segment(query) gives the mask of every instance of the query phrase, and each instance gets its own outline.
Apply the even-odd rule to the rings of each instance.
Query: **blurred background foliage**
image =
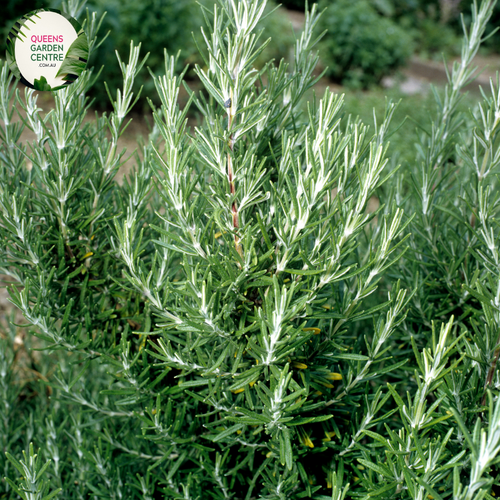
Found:
[[[321,0],[319,4],[320,9],[325,11],[320,21],[320,28],[328,31],[321,44],[321,51],[323,63],[328,67],[327,74],[336,82],[343,83],[355,88],[365,88],[375,84],[379,84],[384,76],[405,64],[414,51],[413,37],[410,33],[402,28],[391,18],[379,14],[370,0],[358,0],[354,2],[350,0]]]
[[[469,0],[319,0],[320,7],[326,9],[320,28],[328,31],[320,46],[320,55],[324,66],[329,68],[327,74],[334,82],[354,88],[365,89],[378,85],[383,78],[405,65],[413,54],[442,61],[442,54],[449,58],[457,56],[462,33],[460,11],[469,16]],[[113,94],[121,76],[115,53],[126,54],[131,40],[142,43],[142,53],[151,52],[147,64],[156,75],[163,72],[163,47],[172,55],[180,51],[179,71],[187,64],[204,64],[196,48],[196,40],[201,40],[200,26],[204,26],[205,22],[198,3],[210,10],[215,0],[141,0],[89,0],[87,6],[99,14],[107,12],[100,33],[109,35],[90,62],[97,70],[103,68],[93,92],[96,108],[104,109],[110,104],[103,82],[106,81]],[[261,24],[263,38],[273,37],[273,42],[260,59],[260,64],[271,58],[278,60],[289,55],[293,49],[293,30],[288,16],[283,15],[283,7],[304,12],[307,0],[281,0],[282,8],[272,12],[278,5],[273,2],[268,8],[268,16]],[[1,51],[5,54],[5,39],[15,20],[31,10],[42,7],[58,8],[62,0],[5,0],[0,7],[1,31]],[[145,69],[137,80],[135,92],[144,85],[143,96],[135,111],[145,111],[149,108],[145,96],[155,96],[151,77]],[[494,52],[500,44],[500,34],[497,33],[484,44],[483,50]],[[490,32],[500,24],[500,5],[497,4],[494,16],[490,22]],[[195,79],[192,69],[187,78]]]
[[[109,101],[102,82],[106,81],[112,93],[122,79],[116,60],[115,49],[121,54],[129,53],[130,40],[142,44],[141,50],[143,54],[150,52],[147,65],[155,74],[164,74],[164,60],[163,47],[171,54],[182,53],[177,67],[180,72],[187,63],[192,69],[195,64],[204,65],[196,45],[203,46],[200,27],[206,25],[202,11],[195,0],[180,1],[176,0],[144,0],[139,2],[135,0],[92,0],[87,4],[90,10],[94,10],[100,15],[107,11],[101,30],[101,34],[110,33],[91,63],[96,69],[103,68],[100,78],[94,88],[95,105],[100,108],[105,107]],[[273,11],[277,6],[271,2],[267,9],[268,17],[259,25],[264,39],[272,36],[273,44],[261,56],[258,62],[262,63],[270,58],[280,59],[288,56],[288,52],[293,42],[293,34],[290,24],[286,18]],[[143,96],[156,96],[152,79],[147,71],[143,71],[136,82],[137,89],[144,85]],[[214,0],[202,0],[198,3],[213,12]],[[144,97],[139,104],[144,108],[148,107]],[[194,73],[189,73],[188,77],[194,78]]]
[[[330,67],[330,77],[341,83],[364,87],[380,81],[380,72],[387,74],[403,64],[413,52],[421,57],[442,61],[443,54],[448,58],[459,56],[460,42],[463,33],[460,12],[464,14],[466,24],[470,23],[470,2],[464,0],[319,0],[321,7],[328,9],[323,18],[322,28],[330,30],[323,41],[321,54],[323,62]],[[482,45],[481,52],[486,53],[498,52],[500,45],[500,33],[497,32]],[[303,12],[307,0],[282,0],[281,4],[287,8]],[[500,23],[500,4],[497,4],[486,33],[491,33]]]

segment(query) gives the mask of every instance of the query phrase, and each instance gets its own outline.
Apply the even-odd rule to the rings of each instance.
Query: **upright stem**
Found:
[[[478,185],[481,183],[484,177],[486,167],[488,163],[489,159],[489,149],[486,149],[484,158],[483,159],[481,170],[478,176],[478,181],[479,179]],[[476,217],[475,216],[475,212],[473,212],[470,220],[470,224],[474,229]]]
[[[493,380],[497,365],[500,354],[500,331],[497,339],[494,357],[493,361],[492,361],[486,378],[483,397],[481,403],[484,407],[486,403],[487,389],[491,384]]]
[[[70,257],[71,259],[75,258],[71,248],[68,235],[67,227],[64,221],[64,212],[65,202],[61,200],[60,205],[60,215],[59,219],[61,230],[66,247]]]
[[[235,230],[234,240],[236,249],[241,257],[243,258],[243,253],[239,238],[237,231],[239,227],[239,219],[237,203],[236,199],[234,197],[231,208],[232,212],[233,226]],[[229,139],[229,148],[230,150],[227,155],[227,166],[228,178],[230,186],[230,193],[233,198],[235,195],[235,187],[233,175],[232,160],[232,154],[234,146],[234,140],[232,132]],[[231,89],[230,93],[230,97],[228,105],[229,109],[228,118],[228,130],[231,131],[234,116],[233,111],[233,95]]]

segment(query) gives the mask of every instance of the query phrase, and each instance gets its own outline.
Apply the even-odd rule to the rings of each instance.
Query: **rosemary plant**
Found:
[[[205,90],[191,95],[183,110],[176,103],[185,72],[176,75],[176,57],[165,54],[165,75],[153,77],[161,107],[153,107],[154,127],[123,186],[113,180],[126,152],[118,152],[118,140],[135,99],[131,86],[146,60],[132,43],[127,64],[118,56],[124,88],[111,97],[113,111],[89,121],[87,92],[94,80],[90,69],[68,88],[53,93],[56,108],[43,115],[35,91],[17,89],[4,63],[0,73],[0,239],[0,271],[9,283],[10,300],[23,315],[30,332],[27,336],[13,318],[0,339],[0,441],[2,449],[0,497],[47,500],[51,498],[296,499],[394,498],[471,500],[492,497],[500,448],[499,356],[500,298],[496,180],[500,115],[499,80],[468,118],[458,115],[457,102],[473,74],[471,62],[480,45],[495,0],[474,4],[471,27],[466,28],[462,61],[455,64],[443,100],[437,90],[438,112],[417,150],[414,163],[391,169],[386,155],[395,105],[388,102],[384,119],[370,127],[343,112],[343,96],[329,92],[303,106],[304,97],[318,80],[315,28],[320,16],[315,6],[307,12],[304,30],[296,41],[294,60],[256,70],[253,63],[266,45],[254,30],[266,7],[266,0],[221,0],[205,14],[203,65],[194,68]],[[87,12],[86,29],[91,51],[96,48],[97,18]],[[34,132],[37,140],[28,144],[20,140],[24,127]],[[367,209],[376,196],[381,201],[375,212]],[[188,127],[188,116],[197,115],[197,126]],[[72,1],[67,10],[81,11],[81,4]]]

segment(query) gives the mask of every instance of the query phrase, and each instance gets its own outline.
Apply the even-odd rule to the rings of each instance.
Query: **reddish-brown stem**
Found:
[[[475,221],[476,219],[475,214],[473,211],[470,221],[470,225],[473,229],[475,226]]]
[[[484,393],[482,400],[483,407],[486,403],[486,392],[487,388],[491,385],[496,369],[496,368],[500,354],[500,345],[499,347],[500,339],[500,332],[497,341],[496,346],[497,346],[495,351],[494,358],[492,362],[486,379]]]
[[[234,146],[234,140],[232,132],[229,139],[229,148],[230,150],[227,155],[227,166],[228,178],[230,186],[230,192],[232,197],[236,196],[235,195],[235,185],[233,177],[232,160],[232,154]],[[236,199],[233,199],[232,206],[231,208],[232,212],[233,226],[235,230],[234,240],[236,249],[241,257],[243,257],[243,253],[239,238],[237,232],[239,225],[239,220],[238,209]],[[229,131],[231,131],[233,121],[232,104],[232,91],[231,93],[231,97],[229,101],[230,111],[229,110],[228,127]]]

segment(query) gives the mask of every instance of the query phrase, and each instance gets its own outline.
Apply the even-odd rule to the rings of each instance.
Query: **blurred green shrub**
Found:
[[[321,0],[320,9],[328,7],[320,22],[320,28],[329,30],[322,42],[321,53],[323,61],[328,67],[328,73],[334,80],[356,88],[365,88],[379,83],[383,77],[404,64],[412,53],[414,46],[412,36],[390,19],[379,14],[369,0],[359,0],[355,2],[351,0]]]
[[[432,57],[436,55],[440,58],[443,53],[448,56],[458,55],[460,51],[460,43],[463,32],[462,18],[466,25],[470,24],[471,18],[468,0],[370,0],[376,9],[384,15],[391,17],[402,27],[413,32],[415,36],[417,51],[424,56]],[[500,5],[498,4],[494,7],[492,16],[489,21],[485,32],[486,38],[500,23]],[[497,33],[483,43],[481,49],[490,52],[497,52],[500,45],[500,33]]]
[[[90,63],[97,69],[103,68],[97,84],[93,87],[92,96],[95,100],[95,106],[102,109],[109,106],[109,99],[102,82],[107,82],[112,95],[123,80],[114,50],[123,56],[128,53],[131,40],[142,45],[141,52],[150,54],[146,65],[156,74],[164,74],[164,47],[171,54],[181,53],[178,64],[179,71],[187,64],[204,64],[198,53],[193,35],[200,44],[202,37],[200,28],[206,24],[198,3],[194,0],[141,0],[92,0],[87,6],[99,14],[107,12],[101,31],[102,35],[109,31],[109,36],[97,51]],[[273,12],[260,23],[264,39],[272,37],[274,43],[266,49],[257,62],[262,64],[271,58],[279,60],[289,54],[293,41],[293,33],[287,18],[278,12]],[[136,92],[144,85],[137,111],[149,109],[146,97],[152,98],[155,105],[159,103],[152,78],[147,71],[142,71],[136,82]],[[201,4],[212,12],[214,0],[201,0]],[[266,10],[269,14],[277,5],[271,3]]]
[[[460,47],[461,38],[458,33],[458,30],[447,24],[443,24],[431,18],[424,18],[419,21],[416,33],[416,40],[419,54],[432,57],[434,53],[441,59],[442,54],[449,55],[458,55]]]
[[[402,28],[413,33],[416,44],[416,51],[420,54],[431,58],[436,55],[440,58],[443,53],[448,56],[458,55],[460,48],[461,37],[463,33],[458,9],[456,2],[448,2],[446,7],[444,2],[437,0],[383,0],[386,3],[391,4],[392,8],[390,15]],[[372,0],[378,3],[382,0]],[[465,9],[469,5],[463,5]]]
[[[183,62],[188,60],[195,50],[194,43],[191,34],[200,24],[202,19],[195,1],[159,0],[93,0],[87,4],[90,10],[96,11],[99,16],[105,12],[107,13],[101,29],[101,36],[108,32],[108,37],[94,55],[89,63],[97,70],[103,67],[98,83],[93,87],[92,96],[95,100],[95,106],[102,109],[109,106],[109,100],[103,82],[107,83],[112,94],[123,79],[116,57],[115,50],[124,58],[128,51],[131,40],[142,45],[141,53],[150,53],[147,64],[154,72],[158,72],[164,64],[163,47],[170,53],[176,53],[181,49]],[[148,72],[143,69],[136,82],[136,93],[143,84],[142,106],[146,108],[145,96],[153,94],[154,86]]]

